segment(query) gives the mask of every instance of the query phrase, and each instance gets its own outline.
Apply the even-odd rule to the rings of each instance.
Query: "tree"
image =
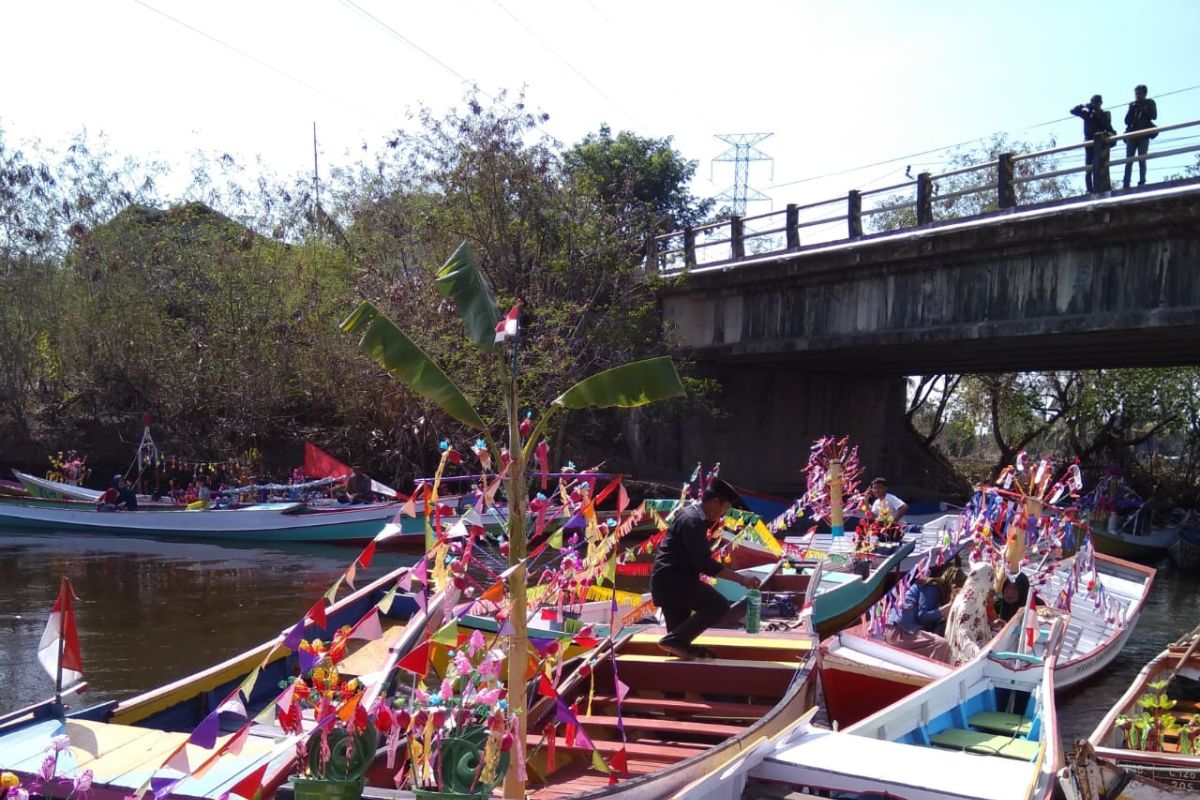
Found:
[[[512,314],[514,329],[502,345],[499,341],[500,315],[490,288],[465,241],[437,273],[439,293],[453,301],[474,345],[491,363],[495,381],[504,385],[504,421],[507,431],[509,461],[505,482],[508,512],[510,622],[512,627],[507,685],[509,707],[519,715],[514,747],[525,747],[526,724],[525,655],[528,647],[526,622],[526,485],[525,470],[537,447],[542,447],[541,436],[556,410],[601,407],[631,408],[684,394],[684,390],[670,358],[656,358],[619,366],[594,374],[557,396],[539,418],[530,435],[522,440],[519,417],[522,406],[518,383],[520,337],[515,327],[516,307]],[[360,345],[377,363],[412,390],[437,404],[445,413],[485,438],[494,465],[505,463],[492,428],[463,392],[417,344],[368,303],[363,303],[343,324],[343,330],[360,335]],[[505,797],[524,798],[524,781],[513,768],[505,777]]]

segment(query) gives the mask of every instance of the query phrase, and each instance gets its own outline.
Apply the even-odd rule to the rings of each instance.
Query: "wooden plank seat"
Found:
[[[627,731],[634,730],[654,733],[684,735],[691,737],[704,737],[721,741],[736,735],[744,730],[743,726],[725,724],[624,716],[620,721]],[[581,716],[578,721],[583,725],[614,729],[618,727],[618,718],[614,716]]]
[[[930,736],[930,743],[937,747],[988,755],[995,755],[1022,761],[1034,761],[1040,752],[1039,742],[1023,739],[1015,739],[1008,736],[962,729],[950,728]]]
[[[618,753],[624,747],[629,758],[664,763],[675,763],[712,748],[711,744],[657,741],[650,743],[639,741],[630,741],[624,745],[619,741],[593,739],[592,744],[606,759]],[[556,741],[556,752],[577,752],[587,753],[591,750],[581,741],[577,740],[573,746],[567,746],[561,735]],[[531,748],[544,745],[542,735],[530,733],[527,737],[527,747]]]
[[[639,713],[661,713],[668,717],[700,717],[757,720],[774,708],[769,704],[742,703],[701,700],[691,700],[635,697],[627,696],[622,704],[624,712],[633,711]],[[603,708],[616,705],[616,697],[612,695],[596,695],[593,699],[593,708]]]
[[[983,731],[1021,737],[1027,737],[1032,727],[1032,721],[1019,715],[1001,712],[981,712],[971,716],[968,720],[969,727]]]
[[[776,698],[784,695],[795,673],[797,663],[765,660],[745,661],[719,658],[715,659],[684,660],[664,655],[618,655],[618,674],[625,683],[639,689],[656,689],[675,692],[693,692],[701,694],[729,694]]]

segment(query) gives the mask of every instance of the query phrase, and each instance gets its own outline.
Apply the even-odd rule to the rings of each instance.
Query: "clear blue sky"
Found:
[[[899,180],[907,164],[936,172],[944,153],[916,157],[815,181],[811,178],[1002,131],[1034,141],[1080,139],[1080,124],[1066,110],[1099,91],[1111,107],[1130,100],[1135,83],[1148,83],[1152,97],[1200,84],[1200,2],[972,2],[948,0],[723,3],[628,0],[442,0],[418,3],[375,0],[39,0],[5,3],[1,123],[9,140],[36,138],[56,147],[80,129],[105,133],[116,152],[159,157],[186,168],[195,149],[260,158],[281,175],[312,170],[311,123],[317,122],[324,165],[357,157],[363,143],[376,148],[420,103],[441,110],[457,103],[471,82],[489,94],[526,87],[528,102],[552,115],[546,129],[569,144],[604,123],[644,135],[673,136],[683,154],[700,162],[696,193],[713,195],[732,182],[731,168],[708,163],[724,148],[712,135],[727,132],[774,132],[761,147],[775,162],[754,166],[750,183],[782,203],[809,201]],[[1160,99],[1160,122],[1200,119],[1200,88]]]

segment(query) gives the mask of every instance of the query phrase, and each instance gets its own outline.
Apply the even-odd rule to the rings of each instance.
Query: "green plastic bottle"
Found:
[[[749,633],[754,634],[760,632],[761,614],[761,592],[757,589],[750,589],[747,593],[747,607],[745,617],[745,630]]]

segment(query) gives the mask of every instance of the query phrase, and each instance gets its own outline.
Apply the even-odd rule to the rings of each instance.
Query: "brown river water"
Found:
[[[54,684],[36,661],[36,649],[63,574],[70,578],[80,599],[75,605],[88,691],[75,702],[79,705],[123,698],[185,676],[245,650],[291,626],[357,555],[360,548],[322,545],[240,545],[115,537],[0,531],[0,714],[49,697]],[[1059,725],[1065,742],[1086,736],[1145,664],[1171,640],[1200,622],[1200,576],[1181,574],[1164,559],[1140,623],[1122,652],[1103,674],[1058,698]],[[412,555],[379,553],[363,580],[415,559]]]

